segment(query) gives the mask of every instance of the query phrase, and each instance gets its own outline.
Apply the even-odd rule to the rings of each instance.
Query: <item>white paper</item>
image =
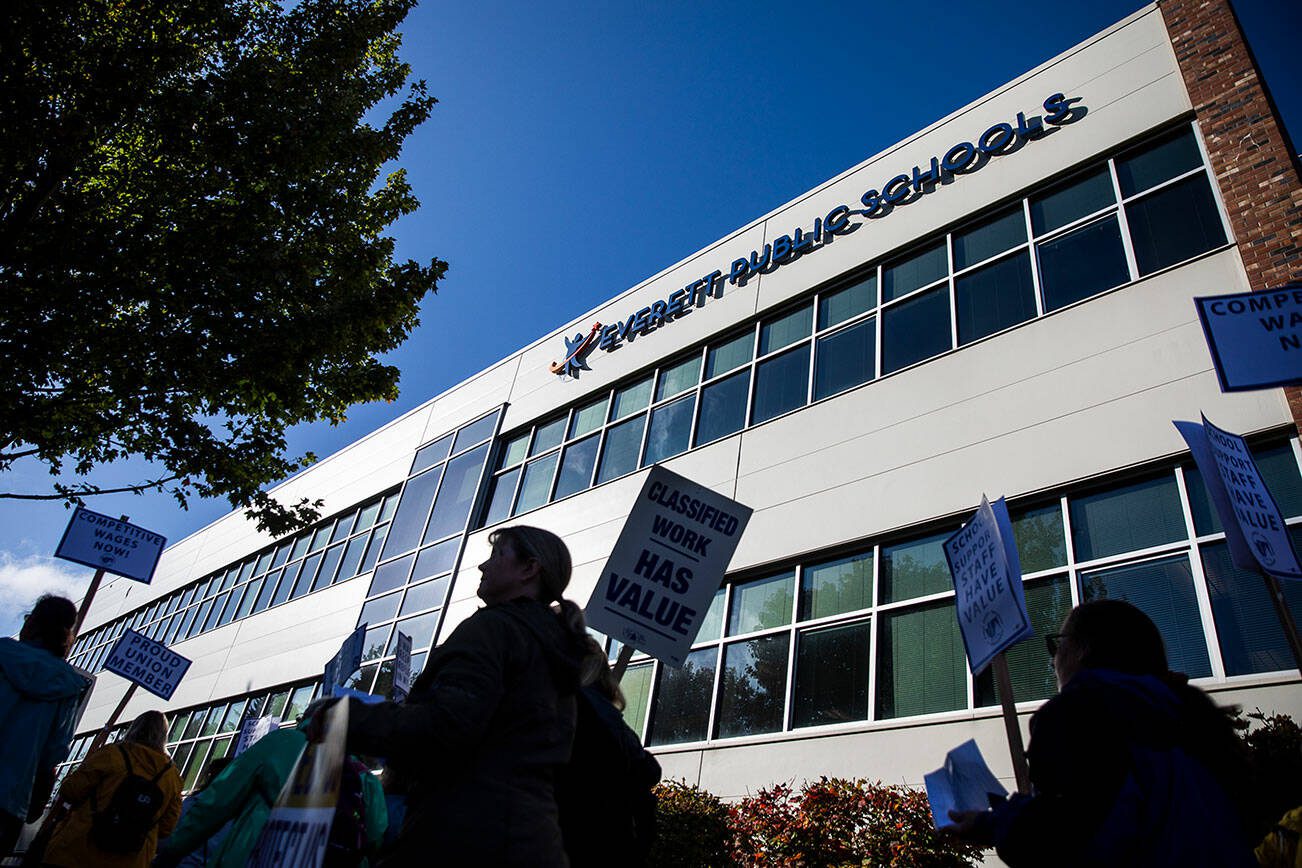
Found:
[[[969,740],[950,750],[942,767],[923,776],[935,828],[955,825],[948,815],[950,810],[961,811],[987,810],[990,806],[990,796],[1005,798],[1007,791],[990,770],[974,740]]]

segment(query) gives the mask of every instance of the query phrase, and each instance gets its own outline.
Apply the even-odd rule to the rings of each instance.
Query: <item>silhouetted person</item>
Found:
[[[581,662],[588,649],[581,610],[561,596],[570,579],[571,563],[568,549],[554,533],[517,525],[491,534],[492,554],[482,565],[478,596],[488,605],[460,624],[443,645],[433,649],[405,704],[350,702],[348,750],[387,758],[393,772],[405,783],[406,811],[402,831],[381,864],[385,866],[478,866],[548,868],[566,865],[555,795],[555,773],[569,758],[575,723],[575,692],[579,686]]]
[[[1120,600],[1103,599],[1083,604],[1070,613],[1059,634],[1047,637],[1060,692],[1032,716],[1028,757],[1034,793],[1016,796],[986,812],[951,812],[961,838],[995,847],[1009,866],[1202,866],[1226,868],[1256,864],[1235,801],[1246,796],[1246,769],[1230,717],[1182,675],[1170,672],[1161,635],[1152,621],[1137,608]]]
[[[40,598],[26,618],[17,640],[0,637],[0,859],[11,854],[25,822],[33,822],[40,816],[54,786],[56,766],[66,759],[76,722],[75,717],[82,694],[90,682],[65,661],[74,639],[77,607],[67,598],[47,595]]]

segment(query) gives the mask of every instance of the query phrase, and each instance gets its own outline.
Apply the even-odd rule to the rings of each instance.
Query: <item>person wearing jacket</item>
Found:
[[[581,610],[560,598],[570,578],[570,554],[558,536],[539,528],[516,526],[497,530],[489,537],[493,553],[482,565],[478,595],[487,605],[462,623],[429,657],[406,702],[365,705],[350,699],[348,744],[351,751],[387,758],[395,776],[405,781],[406,812],[402,830],[381,864],[385,866],[477,866],[549,868],[567,865],[559,822],[555,791],[556,770],[569,760],[575,723],[575,693],[587,648]]]
[[[301,727],[281,729],[269,733],[238,756],[200,792],[192,796],[183,818],[161,849],[154,864],[158,868],[176,866],[189,854],[209,843],[207,865],[216,868],[242,868],[246,865],[282,789],[308,741]],[[362,775],[367,841],[372,850],[378,847],[388,825],[382,788],[372,774]],[[219,840],[210,840],[225,827]]]
[[[1031,794],[1017,794],[988,811],[950,812],[958,835],[974,843],[992,845],[1011,868],[1045,865],[1121,868],[1170,865],[1185,868],[1247,868],[1256,865],[1236,801],[1248,792],[1247,771],[1229,715],[1179,674],[1169,672],[1162,637],[1153,622],[1137,608],[1122,600],[1102,599],[1080,605],[1070,613],[1059,634],[1047,638],[1061,691],[1033,715],[1027,753],[1033,789]]]
[[[67,757],[80,701],[91,682],[64,661],[74,639],[77,607],[67,598],[47,595],[40,598],[26,618],[17,640],[0,637],[0,860],[11,854],[25,822],[35,821],[44,808],[54,785],[55,767]]]
[[[43,865],[61,868],[147,868],[154,856],[159,838],[169,836],[180,814],[182,785],[179,773],[165,750],[168,725],[166,717],[159,711],[147,711],[135,719],[120,742],[101,747],[89,754],[76,769],[67,776],[59,790],[58,803],[69,810],[55,828],[43,858]],[[109,806],[116,790],[129,776],[134,775],[152,782],[162,794],[161,802],[138,850],[131,852],[113,852],[98,846],[92,831],[96,814]]]

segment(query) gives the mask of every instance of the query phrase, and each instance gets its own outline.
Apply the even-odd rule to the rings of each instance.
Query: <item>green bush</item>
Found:
[[[718,797],[698,787],[675,781],[667,781],[656,786],[657,818],[656,836],[647,863],[660,868],[730,868],[729,843],[730,839],[729,810]]]
[[[1240,736],[1247,753],[1252,780],[1251,793],[1245,795],[1252,799],[1251,807],[1255,822],[1249,831],[1255,841],[1270,831],[1286,812],[1302,804],[1302,727],[1287,714],[1268,715],[1258,709],[1239,718]]]

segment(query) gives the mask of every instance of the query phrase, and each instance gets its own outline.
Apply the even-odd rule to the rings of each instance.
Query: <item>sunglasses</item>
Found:
[[[1051,659],[1055,657],[1061,644],[1061,640],[1065,638],[1069,634],[1063,633],[1055,633],[1053,634],[1045,634],[1044,639],[1048,653]]]

